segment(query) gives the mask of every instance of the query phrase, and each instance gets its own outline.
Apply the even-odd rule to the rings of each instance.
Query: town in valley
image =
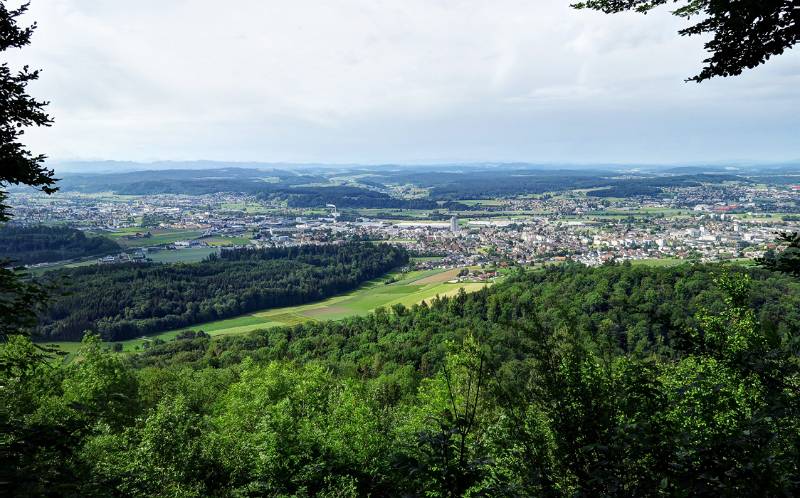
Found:
[[[197,261],[216,251],[237,247],[286,247],[307,244],[330,244],[353,239],[385,242],[405,247],[414,255],[430,258],[417,265],[447,267],[533,265],[573,260],[593,267],[610,261],[672,262],[686,260],[701,262],[751,260],[774,248],[775,233],[797,231],[800,224],[800,176],[787,175],[785,183],[763,183],[745,176],[718,182],[710,175],[626,196],[602,194],[611,187],[573,188],[568,182],[564,189],[533,194],[516,192],[484,198],[463,198],[430,201],[421,209],[416,209],[413,201],[428,198],[432,189],[410,183],[372,182],[368,175],[351,173],[326,174],[328,184],[316,184],[320,190],[342,188],[381,195],[376,206],[360,207],[358,199],[346,194],[338,204],[320,201],[301,207],[281,195],[265,196],[257,192],[143,193],[91,192],[84,189],[64,189],[51,197],[37,192],[13,191],[10,200],[16,225],[66,225],[93,235],[106,235],[119,242],[124,250],[99,257],[41,263],[37,267],[101,264],[131,261]],[[381,198],[392,200],[382,207]],[[503,169],[498,175],[514,174]],[[411,204],[396,206],[397,200]]]

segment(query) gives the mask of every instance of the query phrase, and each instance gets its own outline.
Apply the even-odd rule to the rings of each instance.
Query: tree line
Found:
[[[376,245],[351,242],[339,245],[313,245],[281,249],[230,249],[196,264],[140,264],[136,263],[87,266],[50,272],[38,280],[57,290],[48,306],[40,312],[34,335],[41,340],[80,340],[86,330],[94,330],[105,340],[116,341],[233,316],[262,309],[301,304],[325,298],[354,288],[363,283],[407,262],[408,256],[404,250],[384,244]]]
[[[122,250],[119,244],[109,238],[101,236],[88,236],[83,232],[73,228],[62,226],[21,226],[8,224],[0,227],[0,255],[16,264],[33,264],[59,261],[83,257],[100,256],[115,253]]]

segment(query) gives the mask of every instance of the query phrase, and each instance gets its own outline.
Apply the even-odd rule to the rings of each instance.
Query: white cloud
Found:
[[[800,157],[800,145],[790,132],[800,132],[798,79],[798,55],[792,52],[743,77],[697,85],[682,82],[701,68],[702,41],[676,36],[681,21],[660,10],[647,16],[631,14],[612,16],[569,9],[569,0],[239,0],[232,2],[197,0],[118,2],[110,0],[33,0],[30,18],[40,23],[32,46],[11,58],[45,68],[34,94],[51,100],[54,128],[29,132],[32,145],[56,158],[285,160],[342,162],[451,160],[650,161]]]

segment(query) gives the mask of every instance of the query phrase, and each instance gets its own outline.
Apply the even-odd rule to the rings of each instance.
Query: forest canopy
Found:
[[[33,360],[33,344],[19,336],[0,349],[0,360],[4,365],[0,403],[7,413],[2,468],[12,496],[435,496],[744,496],[756,489],[763,496],[792,496],[800,492],[800,370],[798,340],[800,281],[764,270],[707,265],[660,269],[611,264],[596,269],[568,265],[521,273],[491,288],[407,308],[402,306],[339,322],[312,323],[222,338],[193,333],[135,355],[111,353],[92,334],[85,338],[77,361],[44,365]]]

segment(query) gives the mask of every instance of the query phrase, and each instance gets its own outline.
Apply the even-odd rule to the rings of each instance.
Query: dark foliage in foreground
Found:
[[[0,223],[8,221],[11,217],[7,201],[7,188],[11,185],[27,185],[49,194],[56,191],[54,172],[44,166],[45,155],[32,153],[21,141],[26,128],[51,126],[52,119],[44,110],[48,102],[36,100],[27,93],[28,85],[39,78],[39,70],[31,70],[27,65],[16,71],[11,68],[5,60],[0,64]],[[14,264],[0,251],[0,342],[5,341],[9,335],[23,333],[23,327],[35,323],[35,312],[41,306],[46,295],[45,290],[26,281],[23,275],[8,267]],[[25,3],[15,9],[9,9],[5,2],[0,2],[0,55],[10,49],[20,49],[30,44],[36,25],[19,25],[19,18],[27,12],[29,4]]]
[[[777,271],[798,277],[800,277],[800,232],[792,233],[780,233],[778,239],[778,244],[780,247],[780,253],[773,250],[767,252],[764,257],[759,259],[758,263],[762,266],[771,270]]]
[[[5,204],[7,186],[23,184],[37,188],[47,193],[56,191],[53,171],[43,166],[45,155],[35,155],[20,141],[26,127],[46,127],[52,125],[52,119],[44,110],[48,102],[39,101],[27,94],[27,86],[39,77],[40,70],[31,70],[27,65],[18,71],[13,71],[7,62],[3,62],[0,67],[0,222],[8,221],[10,215]],[[0,53],[13,49],[18,49],[29,45],[36,25],[22,26],[18,23],[18,18],[28,10],[28,5],[24,4],[17,9],[9,10],[4,1],[0,3]]]

